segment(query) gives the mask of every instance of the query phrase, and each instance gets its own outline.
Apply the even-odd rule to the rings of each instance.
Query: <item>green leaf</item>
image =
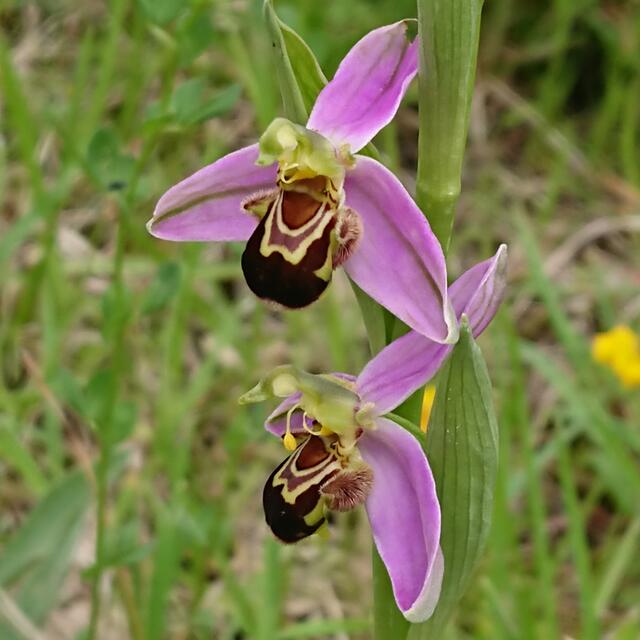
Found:
[[[138,0],[138,3],[141,7],[143,11],[150,20],[158,24],[163,25],[175,19],[188,4],[181,0]]]
[[[84,394],[81,385],[75,377],[73,373],[64,367],[58,367],[52,374],[50,381],[51,386],[58,400],[67,405],[80,414],[84,414]]]
[[[211,21],[210,8],[205,6],[188,14],[181,19],[176,31],[176,38],[178,45],[178,51],[180,63],[183,67],[189,64],[209,47],[211,47],[215,37],[215,32]]]
[[[281,23],[276,14],[271,0],[265,0],[264,7],[264,13],[275,56],[276,70],[284,108],[284,113],[287,118],[294,122],[302,123],[306,122],[308,115],[308,110],[299,85],[300,79],[304,77],[304,69],[298,69],[298,74],[294,70],[289,53],[283,35]]]
[[[41,213],[37,209],[26,212],[15,220],[4,230],[0,239],[0,275],[5,265],[12,256],[23,244],[33,232],[34,228],[41,219]]]
[[[69,567],[71,555],[82,527],[84,516],[89,503],[90,493],[85,477],[75,472],[66,478],[47,495],[35,508],[21,527],[5,547],[0,560],[0,585],[3,589],[12,590],[11,594],[24,614],[37,625],[56,604],[61,592],[61,588]],[[4,640],[11,640],[18,637],[4,623],[0,623],[0,637]]]
[[[432,618],[424,624],[412,625],[408,636],[409,640],[428,640],[440,638],[444,627],[458,601],[467,588],[484,547],[489,530],[498,460],[498,429],[492,401],[490,379],[481,353],[474,341],[467,322],[463,320],[460,339],[438,376],[435,401],[427,433],[425,449],[434,475],[442,513],[441,546],[445,560],[444,580],[439,603]]]
[[[178,292],[181,279],[181,268],[179,264],[175,262],[167,262],[160,265],[154,279],[147,289],[141,305],[141,310],[143,314],[148,314],[159,311],[165,308]]]
[[[47,480],[37,460],[29,449],[21,440],[22,424],[18,425],[15,419],[10,423],[0,423],[0,450],[4,459],[3,463],[18,471],[29,490],[39,497],[45,493],[47,486]]]
[[[278,20],[279,25],[294,75],[298,83],[305,107],[310,112],[320,91],[327,84],[327,80],[311,49],[295,31],[283,22]]]
[[[121,144],[117,134],[111,127],[104,127],[97,130],[89,143],[87,151],[87,167],[99,183],[108,190],[120,190],[124,188],[131,178],[134,170],[135,162],[132,156],[126,154],[121,151]]]
[[[237,84],[232,84],[209,100],[205,101],[192,112],[191,117],[187,124],[197,124],[218,116],[223,115],[231,110],[238,100],[241,94],[241,87]]]
[[[380,305],[365,293],[352,280],[350,282],[360,309],[367,332],[371,353],[376,354],[383,349],[386,344],[385,311]]]
[[[81,412],[91,424],[95,424],[102,439],[103,444],[115,445],[128,437],[133,430],[137,417],[137,405],[133,402],[125,400],[115,401],[117,382],[113,368],[106,367],[98,370],[90,379],[84,391],[82,403]]]
[[[114,340],[123,333],[128,325],[130,319],[133,312],[133,306],[134,296],[132,292],[123,285],[114,283],[103,293],[102,302],[103,330],[106,340]]]
[[[120,401],[115,405],[111,422],[108,431],[108,440],[111,445],[115,445],[129,437],[133,431],[137,418],[137,406],[135,402],[131,401]]]
[[[183,82],[176,86],[173,92],[170,103],[170,107],[178,122],[185,123],[189,121],[195,108],[201,103],[203,94],[205,89],[205,81],[201,76],[195,78],[191,78]]]
[[[205,80],[200,77],[190,79],[180,84],[173,93],[170,106],[175,118],[179,124],[187,126],[203,122],[213,117],[221,115],[229,111],[236,104],[241,92],[241,87],[236,84],[232,84],[209,100],[204,97],[205,87]]]
[[[138,562],[149,555],[153,549],[153,542],[141,543],[140,524],[136,519],[125,524],[118,528],[113,530],[107,538],[107,542],[104,561],[104,566],[119,566],[130,565]]]

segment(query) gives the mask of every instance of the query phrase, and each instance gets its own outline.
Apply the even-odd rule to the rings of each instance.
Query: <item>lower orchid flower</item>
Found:
[[[379,130],[391,121],[407,88],[417,71],[417,41],[409,42],[404,21],[374,30],[357,43],[343,60],[334,77],[320,93],[305,127],[277,117],[258,142],[224,157],[175,185],[161,197],[147,228],[158,238],[177,241],[246,241],[241,265],[248,285],[257,296],[289,308],[304,307],[317,299],[330,283],[334,269],[343,265],[351,279],[365,292],[415,330],[438,342],[456,342],[458,329],[447,296],[446,266],[442,249],[424,216],[396,177],[378,161],[357,154]]]
[[[318,531],[325,524],[327,511],[348,511],[364,503],[378,551],[388,571],[398,607],[410,622],[424,621],[432,614],[439,596],[445,563],[439,548],[440,530],[440,510],[434,480],[422,446],[412,434],[385,415],[432,378],[452,348],[411,331],[381,351],[356,378],[346,374],[313,375],[289,366],[278,367],[239,400],[243,403],[257,402],[273,397],[285,399],[265,422],[266,429],[281,438],[290,455],[273,471],[264,488],[263,503],[267,524],[279,539],[287,543],[296,542]],[[477,265],[462,275],[450,288],[451,299],[458,318],[466,315],[473,333],[478,336],[495,314],[503,296],[505,280],[506,247],[502,246],[493,258]]]

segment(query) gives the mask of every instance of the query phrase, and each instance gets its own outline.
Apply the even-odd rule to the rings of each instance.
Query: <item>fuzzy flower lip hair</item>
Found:
[[[458,327],[448,299],[445,261],[442,249],[424,216],[396,177],[379,162],[357,153],[393,118],[418,66],[418,41],[409,42],[405,20],[373,31],[362,38],[344,58],[334,77],[320,93],[305,127],[277,117],[257,143],[229,154],[170,188],[160,199],[147,228],[157,238],[176,241],[246,241],[241,263],[248,286],[259,297],[289,308],[301,308],[315,301],[330,283],[334,269],[341,265],[362,290],[419,333],[441,343],[456,342]]]
[[[282,439],[289,455],[271,474],[264,487],[263,504],[267,525],[282,542],[293,543],[325,528],[327,511],[348,511],[364,503],[377,548],[389,574],[398,607],[410,622],[421,622],[431,616],[439,598],[445,561],[440,550],[440,510],[434,480],[422,447],[415,437],[388,417],[383,417],[434,376],[453,346],[439,343],[411,330],[376,355],[357,377],[341,373],[313,375],[289,366],[279,366],[240,399],[241,403],[259,402],[271,398],[285,398],[265,422],[266,429]],[[480,335],[498,310],[505,288],[506,248],[503,244],[492,258],[469,269],[450,287],[451,301],[457,317],[468,323],[473,335]]]

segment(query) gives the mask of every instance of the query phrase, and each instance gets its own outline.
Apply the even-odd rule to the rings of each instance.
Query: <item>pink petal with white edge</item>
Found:
[[[368,363],[358,377],[356,384],[357,391],[363,400],[374,403],[380,415],[391,411],[415,391],[429,381],[438,370],[451,350],[452,345],[442,345],[428,339],[414,331],[410,331],[387,346]],[[507,246],[502,244],[493,257],[474,266],[458,278],[449,289],[451,303],[459,319],[463,313],[468,316],[472,333],[476,337],[482,333],[497,311],[504,295],[506,283]]]
[[[407,37],[407,26],[405,20],[372,31],[360,40],[350,51],[341,63],[334,77],[319,94],[307,124],[308,128],[313,129],[330,139],[337,146],[348,144],[354,154],[370,141],[378,131],[391,121],[409,84],[417,72],[418,64],[418,52],[417,39],[410,43]]]
[[[415,623],[424,621],[432,615],[440,594],[444,565],[442,554],[439,547],[440,531],[440,510],[433,477],[422,447],[411,434],[390,420],[379,417],[375,429],[366,431],[357,445],[365,462],[371,466],[374,476],[373,487],[365,504],[376,546],[389,574],[397,605],[407,619]]]
[[[151,234],[162,239],[176,241],[244,241],[250,237],[258,222],[256,217],[242,210],[241,204],[244,199],[258,192],[274,189],[276,184],[276,166],[262,167],[254,165],[258,155],[258,145],[254,144],[229,154],[200,170],[171,188],[162,196],[147,227]]]
[[[475,338],[482,333],[495,315],[503,299],[506,287],[507,265],[507,246],[502,243],[494,256],[473,266],[459,277],[451,286],[449,290],[451,302],[458,318],[464,313],[469,319],[470,327]]]
[[[412,328],[437,342],[451,342],[457,339],[458,325],[447,299],[447,283],[445,259],[440,245],[424,216],[395,175],[375,160],[358,155],[356,167],[347,174],[345,184],[346,204],[358,213],[362,222],[362,236],[352,255],[344,265],[345,270],[361,289]]]

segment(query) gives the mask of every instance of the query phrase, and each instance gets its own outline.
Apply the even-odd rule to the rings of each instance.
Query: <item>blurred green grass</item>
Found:
[[[248,295],[240,274],[238,247],[175,245],[150,239],[143,225],[162,191],[192,171],[254,138],[278,111],[279,99],[258,0],[137,0],[6,2],[0,4],[0,518],[0,638],[81,637],[151,639],[170,638],[368,638],[370,545],[362,512],[336,518],[329,541],[312,540],[292,548],[276,545],[265,531],[260,506],[261,485],[284,451],[261,431],[265,408],[241,409],[235,399],[271,366],[289,361],[311,370],[357,371],[368,357],[364,330],[347,283],[340,279],[315,308],[295,314],[275,314]],[[633,2],[491,0],[486,6],[464,186],[449,263],[453,276],[508,241],[511,267],[509,299],[481,343],[494,381],[502,442],[494,524],[487,555],[446,637],[484,639],[573,638],[631,640],[640,636],[640,399],[589,360],[589,336],[620,321],[640,328],[639,194],[640,184],[640,6]],[[409,0],[279,1],[276,9],[311,45],[329,77],[352,44],[372,27],[416,14]],[[375,142],[410,187],[417,143],[415,87],[398,118]]]

